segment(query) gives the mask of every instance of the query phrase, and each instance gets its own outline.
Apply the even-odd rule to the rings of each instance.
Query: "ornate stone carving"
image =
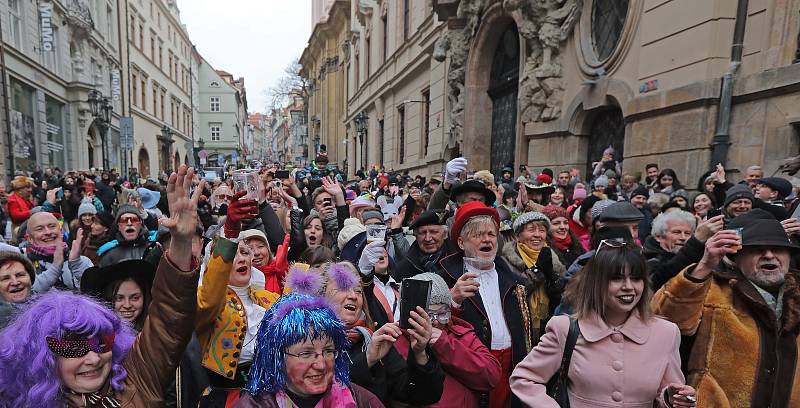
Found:
[[[451,123],[446,148],[451,149],[463,144],[463,132],[465,97],[466,64],[470,46],[479,26],[481,17],[487,5],[487,0],[461,0],[458,6],[456,17],[448,18],[448,27],[434,45],[433,57],[436,61],[443,62],[449,54],[450,60],[447,79],[448,89],[448,99],[451,112]]]
[[[83,31],[87,33],[92,31],[91,30],[95,27],[91,13],[91,8],[86,0],[67,0],[65,3],[67,20],[73,31]]]
[[[530,55],[526,60],[522,75],[519,96],[522,123],[554,120],[560,117],[564,86],[562,77],[560,48],[562,43],[568,38],[579,19],[584,0],[548,0],[532,2],[521,0],[504,0],[504,7],[508,13],[518,13],[519,31],[528,44]]]
[[[349,39],[347,39],[341,44],[341,48],[343,56],[343,61],[345,62],[350,60],[350,47],[351,43]]]

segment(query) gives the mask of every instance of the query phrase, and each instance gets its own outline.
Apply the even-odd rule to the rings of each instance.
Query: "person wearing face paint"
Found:
[[[210,257],[197,293],[198,317],[195,321],[195,331],[199,340],[203,366],[208,374],[210,385],[201,399],[200,407],[229,407],[235,402],[246,382],[255,350],[256,332],[266,312],[280,295],[251,285],[253,252],[243,239],[237,243],[231,240],[239,238],[242,221],[253,219],[258,216],[258,206],[255,200],[242,198],[247,193],[242,191],[235,194],[230,201],[224,226],[224,237],[218,238],[212,248]]]
[[[349,365],[350,377],[353,382],[367,389],[388,406],[393,400],[415,406],[435,403],[442,395],[444,375],[438,361],[433,355],[429,346],[432,331],[429,316],[422,308],[411,312],[410,329],[401,331],[398,323],[389,323],[375,327],[370,309],[366,307],[365,293],[368,289],[363,287],[359,274],[350,262],[340,262],[327,265],[322,272],[324,277],[321,292],[332,303],[340,320],[344,323],[350,345],[345,351]]]
[[[144,226],[142,217],[140,212],[136,207],[129,205],[122,205],[117,211],[115,219],[116,225],[114,236],[115,239],[100,247],[97,252],[99,257],[98,267],[106,267],[130,259],[143,259],[148,251],[152,250],[155,245],[156,235],[156,231],[151,232]]]
[[[17,251],[4,250],[0,252],[0,329],[6,326],[10,319],[20,310],[20,306],[29,300],[33,294],[32,285],[35,280],[35,274],[33,266],[29,260]]]
[[[791,267],[790,257],[800,252],[800,246],[790,241],[780,222],[763,210],[755,209],[732,220],[725,229],[714,234],[705,244],[705,251],[701,260],[682,271],[657,292],[652,302],[653,312],[675,322],[683,334],[695,338],[688,361],[689,382],[698,389],[698,407],[743,406],[762,406],[787,407],[800,405],[800,365],[795,357],[800,349],[800,291],[798,284],[798,271]]]
[[[326,299],[301,293],[290,293],[282,297],[267,313],[258,331],[258,344],[245,394],[232,406],[239,408],[339,407],[350,408],[380,408],[384,406],[375,395],[351,381],[346,350],[348,342],[344,326]]]
[[[497,257],[498,247],[497,238],[499,226],[499,216],[496,209],[487,207],[480,201],[462,205],[457,211],[449,239],[458,246],[458,251],[440,260],[437,272],[451,289],[456,314],[475,328],[476,335],[498,360],[502,368],[501,380],[488,395],[489,407],[521,406],[520,401],[511,395],[508,385],[508,379],[514,366],[527,355],[534,341],[534,330],[527,301],[526,280],[513,272],[510,266],[501,258]]]
[[[161,406],[164,386],[174,374],[178,361],[191,335],[196,309],[197,267],[191,256],[191,236],[196,226],[196,204],[199,194],[189,195],[189,180],[193,172],[182,166],[170,179],[168,189],[171,218],[164,220],[163,225],[172,230],[173,238],[159,265],[154,282],[149,315],[139,336],[110,309],[87,297],[63,291],[53,291],[39,297],[0,332],[0,402],[1,408],[12,407],[127,407]]]
[[[676,324],[652,315],[649,302],[653,293],[648,284],[648,267],[638,248],[627,240],[603,240],[594,256],[567,286],[566,296],[575,307],[574,316],[556,316],[547,324],[546,332],[531,352],[515,369],[511,378],[511,388],[526,406],[547,407],[559,406],[546,392],[546,385],[561,366],[566,342],[572,322],[576,322],[577,338],[572,351],[567,374],[569,406],[576,408],[606,406],[621,406],[637,408],[662,407],[694,407],[698,392],[686,384],[680,369],[680,333]]]

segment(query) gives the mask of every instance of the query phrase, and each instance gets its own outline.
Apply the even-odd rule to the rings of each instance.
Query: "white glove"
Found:
[[[359,270],[362,275],[366,276],[373,273],[374,265],[383,257],[388,256],[384,247],[385,243],[386,242],[382,241],[374,241],[368,244],[364,249],[358,263]]]
[[[444,182],[452,185],[459,180],[460,174],[464,173],[467,169],[468,162],[466,158],[461,157],[453,159],[446,164],[445,178]]]

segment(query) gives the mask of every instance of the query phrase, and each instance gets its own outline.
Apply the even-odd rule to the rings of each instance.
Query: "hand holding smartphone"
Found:
[[[408,329],[412,328],[408,321],[410,317],[410,312],[416,309],[417,305],[427,311],[430,299],[431,286],[432,282],[407,278],[402,281],[400,295],[400,329]]]

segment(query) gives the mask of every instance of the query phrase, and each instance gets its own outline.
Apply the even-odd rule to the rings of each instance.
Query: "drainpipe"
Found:
[[[718,110],[715,135],[712,141],[712,150],[710,168],[714,168],[719,162],[725,167],[730,143],[730,127],[734,77],[741,64],[748,7],[748,0],[738,0],[730,62],[729,66],[722,78],[719,106]]]
[[[2,84],[2,101],[5,118],[5,125],[4,129],[6,134],[7,142],[7,176],[9,183],[14,177],[14,170],[13,139],[11,131],[10,118],[10,98],[8,94],[10,90],[9,76],[6,71],[5,54],[5,45],[2,33],[2,22],[0,22],[0,74],[2,77],[1,86]]]

